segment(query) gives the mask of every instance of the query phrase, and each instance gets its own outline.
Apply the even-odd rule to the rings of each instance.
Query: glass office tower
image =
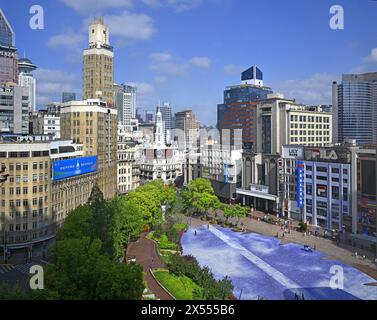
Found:
[[[356,139],[357,143],[362,145],[377,144],[377,73],[367,73],[365,74],[359,74],[343,75],[341,84],[334,83],[335,89],[333,93],[337,97],[333,97],[334,104],[333,108],[334,116],[337,117],[337,125],[333,129],[337,130],[338,138],[338,142],[343,142],[348,139]]]
[[[255,114],[257,102],[266,99],[269,94],[273,93],[271,88],[263,86],[263,73],[255,65],[242,73],[241,78],[241,85],[227,87],[224,91],[224,103],[218,105],[217,114],[217,127],[222,133],[222,130],[230,130],[230,141],[231,145],[241,145],[246,149],[252,149],[255,142],[256,115]],[[242,141],[237,141],[240,139],[240,135],[235,133],[238,130],[242,130]]]

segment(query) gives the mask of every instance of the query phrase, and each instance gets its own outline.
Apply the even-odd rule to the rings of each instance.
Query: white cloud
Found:
[[[144,4],[156,8],[168,8],[168,7],[172,8],[177,12],[181,12],[190,10],[200,5],[203,1],[201,0],[142,0]]]
[[[48,40],[48,46],[52,48],[62,47],[68,49],[82,48],[82,47],[85,42],[85,37],[82,33],[78,33],[72,30],[68,30],[67,32],[53,36]]]
[[[171,61],[167,61],[169,62],[154,63],[150,65],[150,69],[151,69],[160,73],[164,75],[177,76],[182,76],[186,74],[188,70],[189,67],[190,66],[184,63],[178,63]]]
[[[157,62],[167,62],[172,60],[173,59],[171,54],[166,52],[160,52],[156,53],[152,53],[150,56],[151,59]]]
[[[237,75],[241,73],[243,69],[241,67],[232,64],[224,66],[224,73],[228,75]]]
[[[138,108],[149,108],[150,106],[155,104],[155,99],[154,95],[155,91],[155,87],[152,84],[144,82],[128,82],[127,84],[131,86],[133,86],[137,88],[137,97],[136,99]]]
[[[377,62],[377,48],[373,48],[371,51],[371,54],[367,57],[365,58],[365,62],[369,64],[376,64]]]
[[[137,92],[141,94],[149,94],[155,92],[155,90],[154,86],[148,83],[144,82],[129,82],[126,84],[137,88]]]
[[[322,73],[323,74],[318,73],[313,75],[307,79],[299,80],[288,80],[277,83],[272,86],[274,91],[283,93],[286,98],[295,99],[297,102],[311,105],[324,104],[331,104],[332,100],[332,82],[338,80],[339,76],[330,74]]]
[[[82,62],[82,50],[85,46],[85,42],[86,38],[85,34],[81,32],[77,32],[71,29],[69,29],[64,33],[52,36],[47,42],[47,46],[54,49],[61,49],[66,51],[66,59],[68,62],[73,64]]]
[[[160,84],[165,83],[168,81],[167,77],[161,76],[156,76],[154,79],[155,82]]]
[[[212,61],[207,57],[195,57],[190,60],[190,62],[191,64],[199,68],[208,69],[211,67]]]
[[[75,74],[69,73],[64,71],[51,69],[37,69],[34,73],[37,80],[37,105],[43,105],[50,102],[56,101],[60,101],[62,92],[67,91],[76,93],[81,92],[81,77]]]
[[[111,8],[126,8],[128,9],[133,7],[134,0],[59,0],[73,9],[81,13],[96,12]]]
[[[154,20],[149,16],[145,14],[132,13],[125,11],[120,15],[108,15],[104,17],[105,23],[109,26],[111,35],[125,37],[131,39],[137,39],[146,40],[152,37],[155,33],[157,31],[154,25]]]

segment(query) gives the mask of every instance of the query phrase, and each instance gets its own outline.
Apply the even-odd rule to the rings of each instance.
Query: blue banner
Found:
[[[298,161],[297,166],[297,202],[298,208],[302,208],[304,205],[303,200],[304,202],[304,196],[303,192],[304,192],[303,186],[304,180],[304,164],[302,161]]]
[[[224,183],[229,183],[229,166],[228,164],[224,164]]]
[[[54,161],[52,167],[52,177],[54,181],[76,176],[97,171],[97,156],[88,156],[90,157],[75,158],[71,159]]]

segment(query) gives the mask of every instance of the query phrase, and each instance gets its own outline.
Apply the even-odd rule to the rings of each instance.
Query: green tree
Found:
[[[80,239],[67,239],[57,242],[53,250],[54,254],[51,263],[47,266],[45,283],[47,291],[56,292],[60,299],[88,299],[92,300],[99,299],[139,299],[144,288],[142,269],[134,266],[115,263],[109,259],[107,255],[103,254],[101,241],[98,239],[91,240],[88,236]],[[119,283],[121,279],[123,280],[128,279],[127,283]],[[106,293],[101,292],[106,289],[110,290]]]
[[[113,258],[117,260],[121,259],[124,255],[124,249],[133,238],[139,237],[143,227],[143,215],[140,209],[134,204],[128,201],[126,197],[119,197],[112,201],[112,209],[114,213],[113,215],[111,233],[112,237],[113,251]]]
[[[128,202],[132,204],[140,210],[142,214],[144,224],[147,225],[152,226],[161,222],[162,222],[162,215],[161,204],[158,198],[154,197],[153,193],[148,192],[144,191],[135,191],[129,193],[126,197]]]
[[[94,231],[92,223],[92,214],[91,209],[89,205],[85,205],[77,208],[66,217],[63,227],[58,230],[56,237],[57,241],[68,238],[81,238],[88,235],[94,236]]]
[[[195,213],[201,214],[206,212],[212,208],[220,208],[220,202],[214,192],[214,190],[209,180],[201,178],[191,181],[186,189],[182,190],[181,194],[183,199],[185,203],[185,207],[189,213],[191,208]]]
[[[88,202],[90,206],[92,214],[92,223],[94,230],[95,234],[102,242],[106,251],[111,255],[111,243],[110,234],[112,218],[112,214],[111,205],[105,200],[102,192],[96,183],[96,185],[93,188]]]
[[[1,282],[0,283],[0,300],[24,300],[28,299],[28,294],[19,287],[19,285],[11,285],[7,283]]]

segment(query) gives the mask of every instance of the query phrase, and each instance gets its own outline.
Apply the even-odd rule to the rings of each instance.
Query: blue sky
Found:
[[[216,105],[222,102],[223,90],[226,86],[240,83],[240,71],[256,63],[264,72],[265,84],[289,97],[308,104],[331,103],[331,82],[340,79],[342,73],[377,71],[377,1],[361,0],[168,0],[1,0],[0,6],[6,15],[16,33],[16,44],[21,55],[25,53],[39,68],[36,75],[38,81],[37,96],[38,106],[54,100],[61,100],[61,91],[74,91],[81,95],[81,50],[87,47],[87,25],[94,15],[103,15],[110,28],[110,40],[115,49],[115,81],[138,85],[138,108],[154,110],[158,100],[170,101],[175,111],[185,108],[193,108],[203,124],[216,124]],[[345,13],[345,29],[335,31],[329,28],[330,7],[335,4],[343,5]],[[32,30],[29,26],[30,15],[29,10],[36,3],[44,8],[45,30]]]

